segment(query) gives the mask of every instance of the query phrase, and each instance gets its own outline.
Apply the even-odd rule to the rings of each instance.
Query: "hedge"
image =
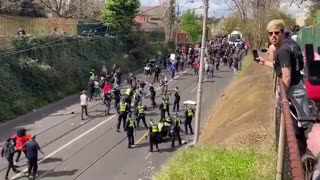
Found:
[[[120,37],[93,37],[89,38],[81,37],[44,37],[40,38],[28,37],[22,37],[14,39],[12,43],[14,50],[0,50],[0,84],[0,95],[1,99],[0,104],[0,121],[7,120],[41,107],[67,96],[78,92],[87,87],[88,74],[91,69],[95,69],[99,73],[103,64],[110,68],[112,64],[116,64],[120,66],[123,73],[136,70],[141,67],[145,59],[151,58],[161,51],[167,54],[169,50],[167,45],[159,44],[149,44],[147,39],[142,34],[131,34],[130,36]]]

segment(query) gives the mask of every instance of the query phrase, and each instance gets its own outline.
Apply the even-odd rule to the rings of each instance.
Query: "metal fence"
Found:
[[[282,179],[287,180],[300,180],[304,179],[304,172],[302,166],[298,145],[293,125],[293,120],[290,113],[290,108],[285,89],[285,85],[281,78],[275,78],[275,87],[276,85],[275,92],[276,96],[275,117],[276,137],[278,148],[278,153],[284,153],[279,156],[283,158],[277,163],[282,167],[279,170],[277,167],[277,171],[282,171],[276,173],[281,174]],[[280,135],[283,134],[283,136]]]
[[[315,48],[316,47],[320,46],[320,15],[318,18],[318,23],[314,26],[310,26],[300,29],[299,33],[298,34],[298,41],[300,45],[300,47],[304,48],[305,46],[305,44],[314,44]]]

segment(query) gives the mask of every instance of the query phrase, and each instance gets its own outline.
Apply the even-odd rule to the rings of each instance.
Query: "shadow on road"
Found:
[[[38,171],[38,174],[41,175],[45,173],[48,173],[44,175],[43,177],[54,177],[69,176],[73,175],[79,170],[77,169],[73,169],[75,170],[65,171],[53,171],[49,172],[49,174],[47,171],[41,170]]]
[[[48,158],[41,162],[41,164],[56,162],[61,162],[62,160],[62,158]]]

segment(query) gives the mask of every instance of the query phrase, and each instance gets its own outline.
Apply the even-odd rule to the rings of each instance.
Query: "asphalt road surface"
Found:
[[[90,179],[95,180],[126,180],[151,179],[153,173],[158,170],[164,164],[177,148],[171,148],[171,142],[159,144],[160,152],[149,153],[148,141],[145,139],[147,131],[141,123],[140,128],[135,135],[135,146],[132,150],[127,148],[127,140],[125,131],[120,133],[116,132],[117,115],[114,107],[111,110],[112,115],[105,116],[104,113],[105,106],[101,105],[101,101],[94,101],[89,104],[89,113],[90,117],[81,122],[80,114],[79,95],[74,95],[18,118],[0,125],[0,143],[9,137],[20,127],[25,127],[28,131],[28,133],[37,135],[37,140],[45,154],[44,156],[40,155],[38,175],[38,179],[42,179],[67,180],[71,179],[86,180]],[[214,79],[205,79],[203,86],[203,94],[201,118],[202,124],[206,120],[216,101],[221,95],[226,86],[233,80],[233,73],[222,67],[221,71],[216,73]],[[182,102],[186,100],[196,100],[197,86],[197,78],[199,77],[194,75],[192,70],[187,70],[182,74],[169,82],[169,89],[174,89],[177,85],[180,89],[182,94],[179,115],[183,116],[183,106]],[[148,108],[147,115],[147,123],[150,118],[158,120],[160,116],[159,109],[157,108]],[[4,178],[6,167],[6,160],[0,159],[0,179]],[[18,164],[20,170],[26,171],[26,160],[22,153],[22,158]],[[24,173],[15,174],[10,172],[11,179],[27,179]],[[182,133],[182,139],[187,142],[192,142],[193,136]],[[150,107],[151,105],[150,98],[145,98],[142,103]],[[159,105],[161,101],[160,92],[158,87],[156,101]],[[174,97],[170,96],[170,111],[172,115],[173,101]],[[124,83],[121,87],[123,92],[127,85]],[[166,71],[167,77],[171,77]],[[148,92],[148,86],[144,89]]]

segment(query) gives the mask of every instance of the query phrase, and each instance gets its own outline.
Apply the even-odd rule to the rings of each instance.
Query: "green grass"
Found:
[[[158,180],[237,180],[274,179],[274,167],[272,151],[263,151],[265,152],[258,151],[252,148],[247,148],[227,149],[210,145],[206,145],[204,146],[199,146],[192,148],[186,148],[178,151],[161,170],[160,172],[156,173],[153,179]]]
[[[240,78],[244,75],[243,74],[251,63],[254,61],[252,60],[253,58],[252,54],[248,54],[248,56],[244,59],[242,64],[242,68],[238,75],[236,79],[239,80],[237,79],[242,79]]]

